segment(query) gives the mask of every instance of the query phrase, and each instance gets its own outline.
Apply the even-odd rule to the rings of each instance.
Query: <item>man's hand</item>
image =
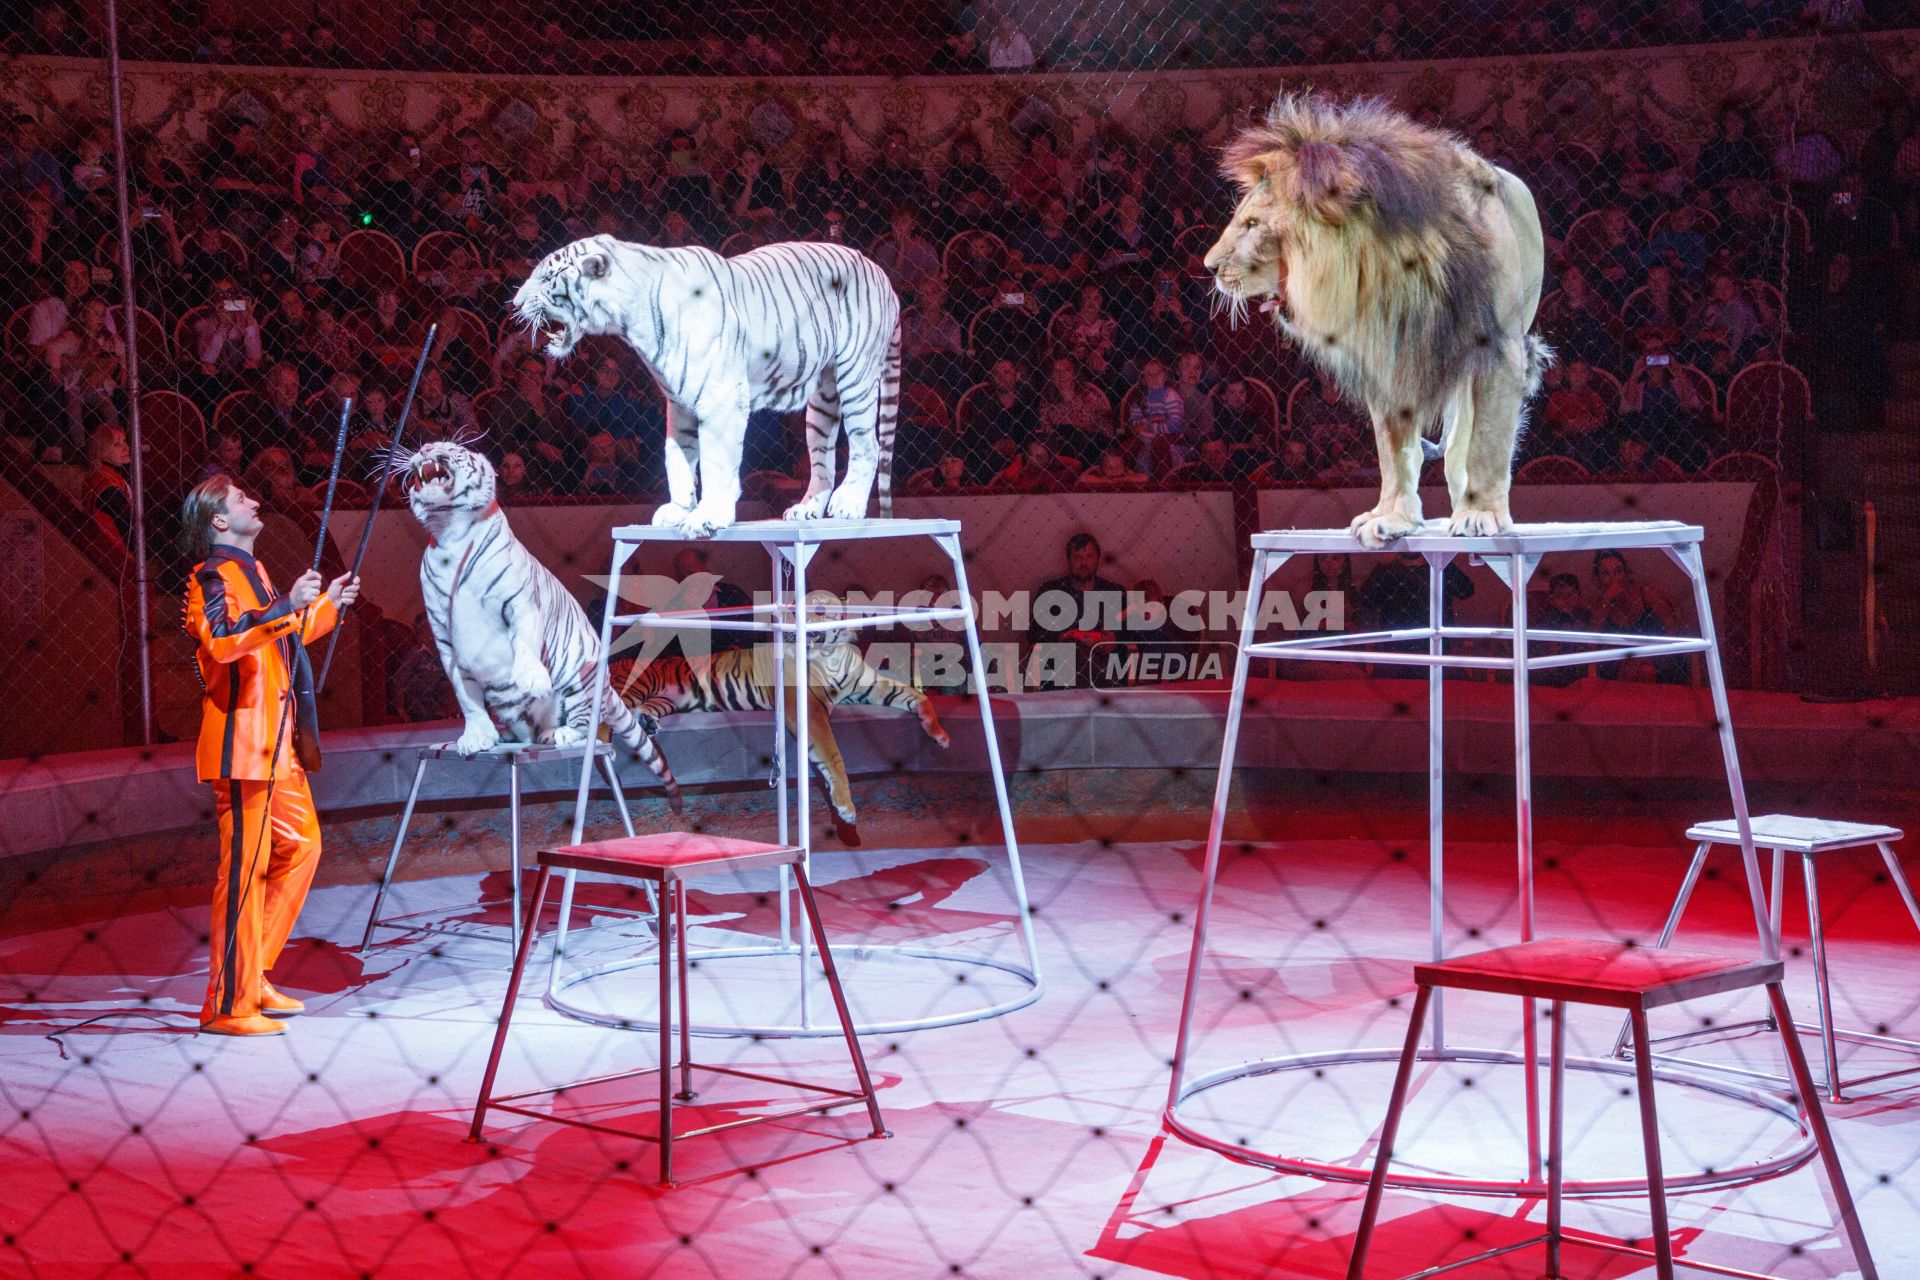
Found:
[[[294,582],[288,592],[288,598],[294,610],[302,610],[310,606],[320,594],[322,579],[318,571],[308,570]]]
[[[357,575],[341,575],[328,585],[326,593],[336,610],[343,610],[356,602],[360,591],[360,581]]]

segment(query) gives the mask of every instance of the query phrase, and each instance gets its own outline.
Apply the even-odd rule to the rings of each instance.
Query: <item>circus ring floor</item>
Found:
[[[442,907],[471,937],[386,935],[364,959],[355,951],[393,815],[389,800],[329,817],[327,864],[275,981],[310,1007],[286,1038],[239,1043],[190,1034],[205,979],[204,830],[151,831],[30,851],[0,861],[0,1275],[1053,1276],[1338,1277],[1359,1211],[1358,1189],[1272,1175],[1164,1138],[1160,1123],[1211,778],[1201,730],[1159,705],[1137,768],[1033,767],[1044,716],[1021,709],[1015,799],[1048,992],[1040,1002],[996,1020],[867,1041],[893,1138],[875,1142],[844,1112],[685,1143],[671,1192],[653,1187],[648,1145],[502,1116],[480,1146],[463,1140],[507,974],[501,895],[499,808],[488,796],[444,798],[400,889],[409,907]],[[1397,1041],[1426,916],[1424,780],[1396,772],[1395,688],[1368,688],[1380,772],[1300,768],[1284,714],[1265,730],[1273,771],[1248,770],[1236,798],[1195,1061],[1204,1064]],[[989,792],[961,775],[858,765],[865,847],[816,854],[829,933],[844,944],[930,938],[959,947],[1011,947]],[[1615,760],[1673,759],[1673,777],[1568,769],[1539,786],[1540,918],[1557,931],[1651,938],[1684,867],[1680,833],[1713,791],[1684,768],[1685,740]],[[1750,1188],[1673,1199],[1680,1255],[1797,1278],[1853,1275],[1810,1169]],[[1769,733],[1790,734],[1786,708],[1735,707],[1754,765],[1757,808],[1843,807],[1845,815],[1911,824],[1911,799],[1867,787],[1878,736],[1903,737],[1897,707],[1877,727],[1808,709],[1799,750],[1767,766]],[[1920,1276],[1920,1113],[1912,1084],[1890,1081],[1831,1111],[1882,1276]],[[1854,1024],[1920,1032],[1911,924],[1864,861],[1835,865],[1824,883],[1843,1010]],[[1210,1102],[1250,1143],[1363,1157],[1384,1107],[1387,1069],[1269,1077]],[[1504,1172],[1518,1157],[1517,1078],[1461,1065],[1427,1073],[1408,1119],[1407,1160]],[[1470,774],[1453,789],[1448,940],[1462,950],[1511,937],[1511,799],[1499,776]],[[1539,1203],[1390,1194],[1377,1244],[1380,1274],[1400,1274],[1534,1232],[1545,1211]],[[650,1039],[568,1021],[538,1003],[524,998],[500,1086],[514,1090],[651,1063]],[[1675,1091],[1661,1095],[1670,1158],[1700,1165],[1753,1156],[1783,1135],[1749,1114]],[[1576,1079],[1568,1120],[1572,1162],[1589,1177],[1632,1174],[1640,1157],[1629,1098]],[[695,944],[770,937],[776,920],[755,886],[714,884],[693,892]],[[845,1068],[834,1041],[700,1041],[701,1058],[828,1079]],[[1731,884],[1705,884],[1682,932],[1689,947],[1743,947],[1743,903]],[[708,780],[691,806],[709,830],[765,836],[765,793]],[[693,1000],[739,1007],[786,998],[781,974],[697,974]],[[1519,1030],[1508,1003],[1458,1001],[1447,1015],[1463,1038],[1511,1049]],[[1631,1198],[1570,1205],[1572,1232],[1643,1235],[1645,1207]],[[564,1108],[645,1128],[652,1120],[641,1090],[569,1093]],[[746,1082],[702,1093],[706,1119],[745,1115],[781,1099]],[[855,997],[873,1006],[944,998],[855,969]],[[1572,1050],[1603,1056],[1618,1026],[1601,1011],[1575,1011]],[[595,931],[575,958],[630,954],[646,933],[632,925]],[[1631,1261],[1570,1250],[1570,1274],[1608,1278],[1652,1274]],[[1770,1066],[1770,1043],[1756,1036],[1701,1050],[1728,1062]],[[526,814],[530,844],[563,827],[565,806],[549,797]],[[1810,964],[1790,944],[1789,995],[1811,1006]],[[1501,1280],[1539,1274],[1536,1254],[1467,1273]],[[1800,776],[1798,754],[1822,751],[1827,779]],[[1854,1049],[1848,1074],[1873,1069],[1879,1050]],[[1804,938],[1802,912],[1789,900],[1788,940]],[[1737,1001],[1687,1016],[1743,1017]]]

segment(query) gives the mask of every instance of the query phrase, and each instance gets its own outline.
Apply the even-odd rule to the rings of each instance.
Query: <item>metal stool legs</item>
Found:
[[[1811,1133],[1836,1211],[1836,1219],[1864,1280],[1879,1280],[1805,1054],[1794,1030],[1782,985],[1770,982],[1765,988],[1792,1081]],[[1655,1096],[1655,1070],[1646,1012],[1636,1007],[1629,1016],[1649,1196],[1652,1233],[1651,1251],[1608,1242],[1595,1246],[1653,1260],[1658,1280],[1674,1280],[1676,1263],[1673,1254]],[[1561,1187],[1564,1175],[1565,1004],[1552,1004],[1547,1169],[1548,1173],[1547,1234],[1416,1273],[1419,1278],[1453,1270],[1544,1242],[1547,1250],[1546,1280],[1561,1278],[1563,1232]],[[1431,990],[1423,985],[1418,990],[1351,1253],[1346,1280],[1366,1280],[1365,1266],[1424,1028]]]
[[[369,916],[368,922],[359,950],[363,954],[371,947],[374,934],[380,922],[380,911],[396,870],[400,854],[422,786],[428,759],[424,754],[419,757],[409,793],[402,812]]]
[[[655,893],[656,927],[660,952],[658,975],[661,1016],[659,1024],[659,1182],[670,1186],[675,1139],[823,1109],[820,1105],[796,1111],[732,1122],[685,1134],[676,1134],[671,1114],[675,1101],[690,1102],[697,1096],[693,1088],[685,881],[676,880]],[[527,913],[469,1132],[469,1141],[480,1141],[487,1112],[495,1106],[521,1114],[536,1114],[508,1103],[531,1094],[519,1094],[496,1099],[493,1089],[527,964],[537,938],[538,922],[552,879],[552,868],[542,865]],[[864,1101],[875,1138],[892,1136],[887,1132],[804,864],[796,862],[792,869],[859,1087],[858,1092],[801,1086]],[[798,1084],[731,1068],[702,1068],[776,1084]],[[605,1082],[647,1072],[624,1072],[587,1083]],[[621,1132],[597,1125],[580,1124],[607,1132]],[[532,1093],[553,1093],[560,1089],[542,1089]],[[673,1090],[677,1073],[680,1091]]]
[[[551,869],[543,867],[538,876],[525,928],[521,930],[520,941],[480,1089],[479,1096],[469,1133],[469,1141],[481,1141],[483,1122],[493,1095],[492,1091],[526,966],[537,932],[535,926],[551,881]]]

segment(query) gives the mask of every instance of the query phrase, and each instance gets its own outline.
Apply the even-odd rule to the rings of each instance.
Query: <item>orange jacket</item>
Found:
[[[317,707],[311,666],[300,642],[301,615],[273,589],[264,568],[252,555],[231,547],[217,546],[207,560],[195,567],[186,593],[184,626],[197,645],[196,663],[205,693],[196,761],[200,779],[266,780],[269,776],[286,777],[293,767],[311,771],[320,767]],[[310,643],[332,629],[338,614],[324,592],[308,611],[304,639]],[[291,696],[294,702],[281,732],[282,702]],[[281,744],[277,768],[269,764],[277,734]]]

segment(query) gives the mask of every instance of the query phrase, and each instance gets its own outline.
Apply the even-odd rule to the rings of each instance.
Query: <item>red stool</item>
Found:
[[[1782,987],[1784,967],[1779,961],[1751,960],[1565,938],[1539,940],[1415,967],[1416,998],[1350,1260],[1347,1280],[1361,1280],[1432,993],[1437,987],[1479,991],[1551,1002],[1547,1234],[1418,1273],[1426,1277],[1545,1242],[1548,1280],[1561,1276],[1565,1037],[1565,1005],[1572,1003],[1624,1010],[1629,1014],[1651,1206],[1653,1250],[1648,1251],[1621,1242],[1581,1240],[1582,1245],[1654,1260],[1659,1280],[1672,1280],[1675,1265],[1667,1218],[1646,1011],[1692,999],[1764,986],[1779,1025],[1790,1074],[1839,1211],[1839,1219],[1864,1280],[1878,1280],[1802,1048],[1794,1032]],[[1718,1267],[1701,1267],[1731,1275],[1753,1275]]]
[[[660,1183],[670,1184],[673,1141],[831,1109],[853,1099],[865,1102],[872,1124],[872,1137],[888,1137],[817,908],[800,848],[687,833],[658,833],[540,850],[539,871],[470,1130],[470,1140],[479,1141],[488,1108],[659,1143]],[[718,1066],[700,1064],[700,1070],[832,1095],[832,1100],[675,1134],[672,1121],[672,1101],[693,1099],[688,1006],[688,968],[685,932],[685,882],[699,876],[780,867],[792,868],[859,1084],[856,1092]],[[492,1091],[526,964],[533,948],[539,917],[554,871],[584,871],[658,884],[660,1065],[496,1098]],[[554,1115],[511,1104],[524,1099],[657,1072],[660,1078],[660,1130],[658,1137]],[[672,1093],[674,1020],[673,984],[677,973],[680,1006],[679,1051],[680,1094]]]

